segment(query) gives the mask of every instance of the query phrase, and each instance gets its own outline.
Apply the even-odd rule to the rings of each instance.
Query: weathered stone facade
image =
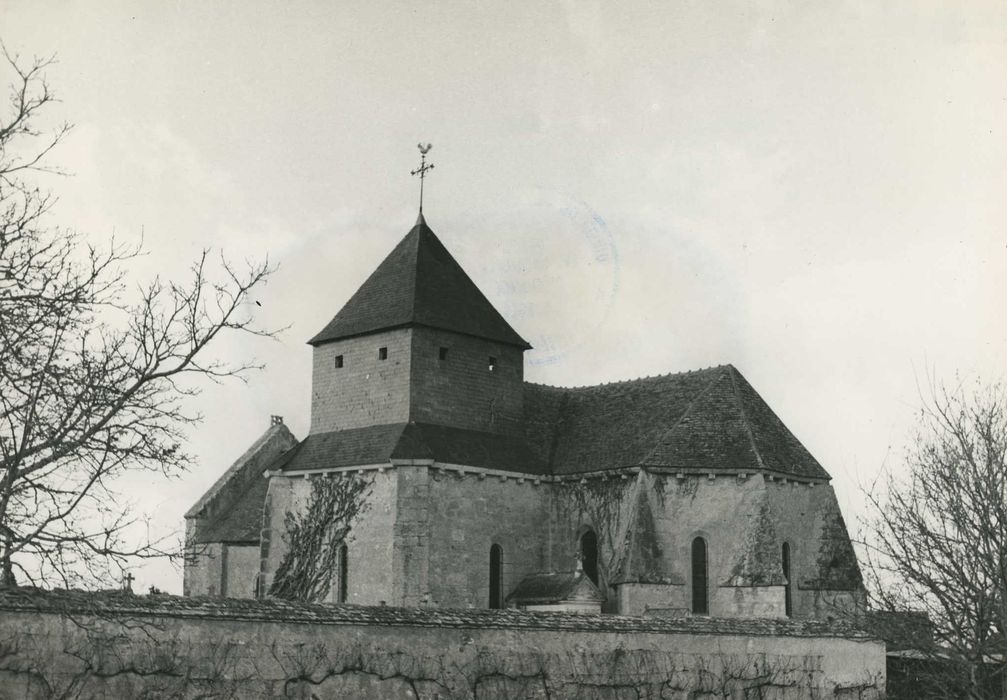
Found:
[[[247,496],[260,498],[258,572],[243,543],[203,540],[205,558],[193,557],[186,570],[187,593],[245,595],[258,574],[256,590],[267,595],[290,551],[285,525],[289,513],[303,513],[315,479],[365,479],[368,486],[345,542],[345,556],[333,574],[329,600],[374,605],[484,608],[505,598],[525,578],[545,572],[570,572],[582,566],[606,599],[602,610],[623,615],[829,618],[854,609],[863,601],[860,573],[827,473],[777,418],[735,368],[728,366],[596,387],[568,389],[527,384],[523,378],[523,351],[529,347],[489,304],[421,219],[334,319],[314,338],[310,431],[306,439],[256,463],[268,470],[268,493]]]

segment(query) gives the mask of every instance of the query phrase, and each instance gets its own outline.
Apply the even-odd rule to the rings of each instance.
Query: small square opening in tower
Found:
[[[439,361],[446,361],[448,357],[449,348],[445,347],[439,347]]]
[[[334,367],[338,369],[344,367],[344,359],[343,355],[336,355],[334,361]]]
[[[386,360],[388,356],[388,351],[387,347],[381,347],[378,351],[378,360]]]
[[[488,359],[488,371],[492,372],[495,371],[498,365],[497,357],[490,356]]]

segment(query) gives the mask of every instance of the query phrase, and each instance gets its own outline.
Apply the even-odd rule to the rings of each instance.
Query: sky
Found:
[[[180,278],[205,247],[235,260],[271,260],[280,268],[256,298],[259,325],[285,329],[275,341],[247,336],[224,337],[217,351],[224,357],[267,364],[247,381],[208,387],[195,405],[205,419],[190,432],[194,469],[175,480],[128,478],[121,488],[165,532],[182,528],[182,515],[278,414],[302,438],[309,418],[310,348],[306,345],[409,229],[417,216],[419,141],[434,143],[424,205],[427,222],[492,302],[535,349],[526,354],[527,380],[573,387],[733,363],[828,470],[852,531],[865,510],[863,494],[884,467],[897,471],[929,377],[1003,381],[1007,354],[1007,71],[1007,4],[1000,2],[508,2],[50,2],[3,0],[0,37],[11,53],[59,56],[46,75],[60,99],[50,116],[76,125],[52,161],[73,174],[48,183],[60,199],[51,223],[80,231],[96,244],[142,240],[148,254],[129,271],[135,281]],[[158,561],[136,569],[137,587],[181,592],[181,573]]]

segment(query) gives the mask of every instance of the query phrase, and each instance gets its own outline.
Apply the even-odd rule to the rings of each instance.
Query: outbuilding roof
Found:
[[[308,342],[313,345],[390,329],[417,325],[437,328],[517,346],[526,349],[531,347],[507,322],[492,305],[447,250],[426,223],[421,213],[415,225],[369,277],[329,323]]]
[[[507,602],[519,605],[547,605],[568,602],[583,602],[600,603],[604,602],[604,597],[589,577],[581,570],[560,572],[545,572],[533,574],[524,578],[507,598]]]

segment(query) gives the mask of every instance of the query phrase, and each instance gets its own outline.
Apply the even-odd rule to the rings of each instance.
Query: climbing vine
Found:
[[[631,511],[627,512],[627,492],[637,484],[637,480],[599,479],[564,485],[566,493],[558,501],[561,511],[561,517],[572,524],[590,524],[599,539],[599,567],[606,581],[618,568],[620,558],[625,555],[625,541],[629,534],[629,521],[632,517]]]
[[[311,490],[307,507],[298,511],[288,511],[285,516],[285,535],[287,550],[277,569],[268,595],[284,599],[311,602],[320,601],[328,595],[336,572],[339,549],[349,535],[353,521],[366,507],[366,498],[370,491],[370,481],[359,475],[315,478],[311,483]]]

